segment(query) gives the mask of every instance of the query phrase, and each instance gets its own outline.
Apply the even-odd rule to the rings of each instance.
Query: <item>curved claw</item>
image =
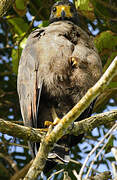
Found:
[[[50,125],[54,126],[58,124],[59,123],[61,119],[57,117],[59,116],[57,116],[54,106],[53,108],[52,106],[51,111],[53,122],[51,121],[45,121],[44,124],[45,127],[49,127]]]
[[[71,57],[70,60],[72,66],[75,67],[78,65],[78,58],[76,57]]]
[[[51,125],[53,125],[53,122],[49,121],[45,121],[44,124],[44,126],[49,127]]]

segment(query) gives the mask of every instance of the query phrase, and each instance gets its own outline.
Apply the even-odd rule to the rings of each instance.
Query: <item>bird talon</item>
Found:
[[[40,132],[48,132],[48,128],[43,128],[38,130],[42,131]]]
[[[71,57],[70,61],[72,66],[74,67],[75,66],[76,67],[78,63],[78,58],[74,57]]]
[[[45,127],[49,127],[50,125],[54,126],[58,124],[60,121],[60,120],[57,116],[54,121],[54,122],[49,121],[45,121],[44,124]]]
[[[49,121],[45,121],[44,124],[44,126],[49,127],[51,125],[53,125],[53,122]]]

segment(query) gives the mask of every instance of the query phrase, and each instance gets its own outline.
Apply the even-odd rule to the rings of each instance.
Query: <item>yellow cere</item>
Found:
[[[64,5],[60,5],[55,7],[57,8],[56,15],[58,17],[62,16],[61,15],[62,10],[66,11],[65,12],[65,17],[72,17],[72,15],[70,11],[70,6],[66,5],[62,6]]]

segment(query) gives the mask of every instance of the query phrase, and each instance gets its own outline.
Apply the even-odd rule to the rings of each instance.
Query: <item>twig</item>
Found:
[[[66,170],[65,172],[64,170],[64,176],[63,180],[71,180],[71,178]]]
[[[117,163],[117,147],[115,148],[114,146],[111,150],[115,158],[115,159]]]
[[[115,166],[115,163],[111,163],[112,169],[114,180],[117,180],[116,177],[117,179],[117,170]]]
[[[0,152],[0,157],[1,157],[7,161],[14,170],[16,172],[18,172],[18,168],[16,164],[10,157],[11,156],[7,156],[1,153]]]
[[[79,180],[83,179],[82,178],[82,175],[87,162],[90,157],[96,150],[100,145],[101,144],[104,142],[105,138],[107,138],[109,134],[111,134],[116,127],[117,129],[117,122],[108,132],[100,142],[99,140],[99,142],[92,150],[88,155],[85,160],[81,169],[79,173]]]
[[[106,146],[109,140],[112,136],[112,134],[111,134],[108,139],[108,140],[102,147],[95,157],[92,161],[91,163],[88,171],[85,178],[87,180],[88,177],[94,163],[103,150]]]
[[[12,176],[10,180],[21,180],[21,178],[25,178],[24,177],[28,171],[33,161],[32,159],[28,164],[23,167],[25,168],[23,168]]]
[[[82,166],[82,163],[77,161],[73,159],[70,159],[70,162],[77,164]],[[95,169],[91,168],[94,172],[98,173],[100,172]],[[89,168],[89,166],[85,166],[88,168]]]
[[[22,144],[13,143],[9,142],[6,141],[5,144],[6,144],[10,146],[17,146],[27,149],[29,149],[28,144],[27,146]],[[0,145],[3,144],[5,143],[2,142],[0,142]]]
[[[92,176],[87,179],[88,180],[111,180],[109,179],[113,180],[111,178],[111,173],[109,171],[105,171],[105,172],[99,174],[92,177]],[[83,180],[84,180],[84,179],[83,178]]]
[[[74,176],[78,179],[79,177],[76,171],[76,170],[71,171],[73,172]]]
[[[114,176],[114,180],[117,180],[117,169],[114,162],[111,163],[113,175]],[[117,163],[117,148],[113,147],[111,150],[115,158],[115,159]]]
[[[46,180],[49,180],[54,176],[64,171],[64,169],[62,169],[60,170],[55,172]]]

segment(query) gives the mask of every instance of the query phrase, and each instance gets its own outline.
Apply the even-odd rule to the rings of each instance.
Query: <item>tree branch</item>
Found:
[[[113,175],[113,180],[117,180],[117,167],[115,163],[116,162],[113,162],[111,163]],[[117,163],[117,147],[113,147],[111,150],[111,151],[113,154],[115,158],[115,159]]]
[[[23,178],[24,178],[24,177],[28,171],[33,161],[32,159],[26,166],[23,167],[25,168],[23,168],[13,175],[10,180],[19,180]]]
[[[95,128],[100,126],[102,125],[106,125],[111,122],[115,122],[113,121],[117,120],[117,110],[113,110],[108,112],[102,113],[101,113],[97,115],[90,117],[78,122],[74,122],[74,124],[73,129],[69,128],[66,130],[65,134],[72,134],[77,136],[81,134],[89,132]],[[27,141],[36,142],[41,142],[41,139],[46,135],[44,131],[41,129],[37,129],[29,127],[27,127],[20,125],[7,121],[0,119],[0,132],[6,134],[11,135],[11,136],[23,139]]]
[[[100,173],[97,175],[89,177],[87,180],[106,180],[111,179],[111,173],[108,171],[104,171],[106,172]],[[73,170],[73,173],[78,180],[79,177],[77,173],[76,170]],[[83,180],[85,180],[84,178]]]
[[[105,143],[104,144],[94,158],[90,164],[90,166],[86,175],[85,180],[87,180],[87,179],[92,168],[92,166],[94,163],[94,162],[98,157],[103,150],[106,146],[109,140],[112,136],[111,132],[112,133],[117,127],[117,123],[116,122],[113,126],[106,134],[103,138],[103,139],[100,140],[96,145],[95,147],[94,145],[94,147],[90,152],[86,158],[81,169],[80,168],[79,176],[78,180],[81,180],[82,178],[83,172],[87,162],[88,162],[89,159],[92,155],[97,149],[104,141],[108,136],[108,141]]]
[[[78,135],[89,132],[95,128],[96,127],[98,127],[102,125],[107,125],[111,122],[115,122],[113,121],[117,120],[117,110],[113,110],[108,112],[98,114],[98,115],[93,116],[89,118],[87,118],[81,121],[77,122],[74,123],[74,128],[71,130],[67,130],[67,132],[71,133],[77,136]]]
[[[2,17],[8,10],[12,5],[13,4],[15,0],[0,0],[0,17]]]
[[[2,119],[0,119],[0,132],[16,137],[24,139],[24,140],[28,140],[32,142],[40,142],[42,137],[45,133],[42,132],[41,134],[41,130],[36,130],[30,127],[26,127],[21,125],[18,125],[14,123],[12,123],[8,121],[6,121]]]
[[[95,177],[91,177],[86,180],[105,180],[106,179],[107,180],[112,178],[110,177],[112,177],[110,172],[109,171],[105,171],[105,172],[99,174],[94,176]]]
[[[42,172],[46,162],[48,155],[48,153],[52,150],[54,143],[58,141],[64,134],[65,136],[66,129],[68,129],[71,123],[73,123],[80,115],[90,104],[100,93],[102,93],[112,79],[117,73],[117,55],[107,70],[98,82],[91,88],[88,91],[82,99],[73,107],[71,111],[70,111],[65,115],[54,129],[49,133],[48,133],[40,144],[40,147],[36,157],[34,160],[32,165],[24,179],[25,180],[36,179],[41,172]]]

